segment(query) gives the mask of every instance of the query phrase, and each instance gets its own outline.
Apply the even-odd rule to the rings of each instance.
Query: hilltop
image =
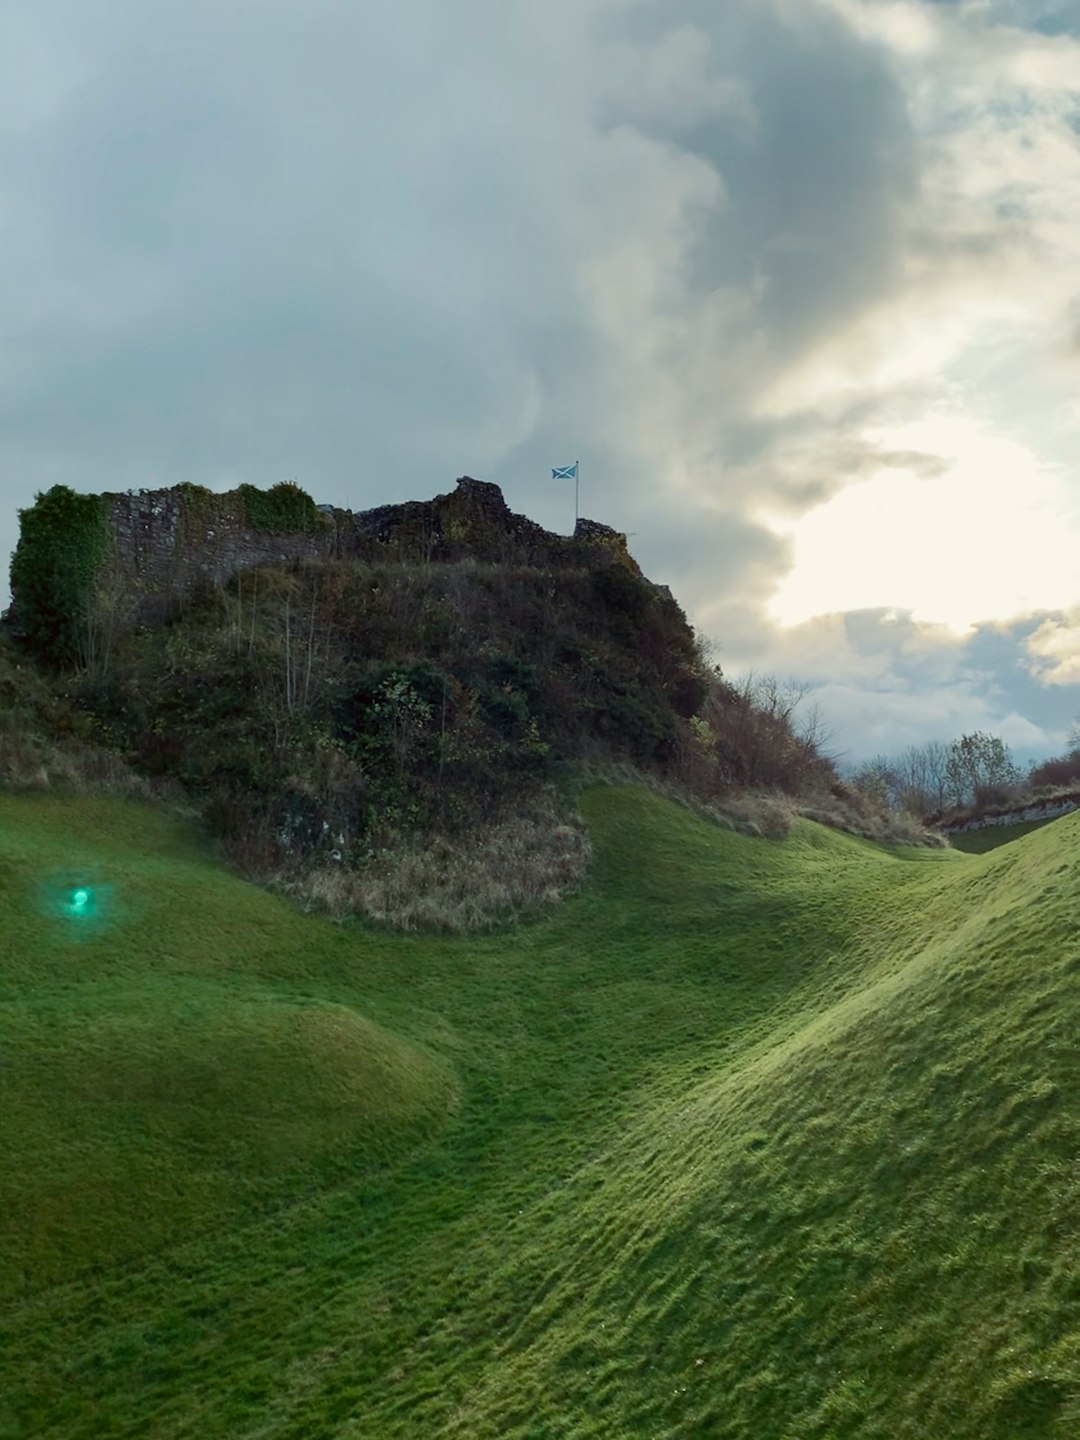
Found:
[[[98,774],[126,765],[137,784],[180,787],[247,875],[285,885],[309,902],[417,924],[465,926],[555,900],[581,880],[586,849],[572,798],[583,771],[627,766],[702,803],[722,806],[748,791],[772,791],[832,822],[880,835],[886,828],[844,785],[811,737],[800,732],[783,689],[731,686],[708,660],[676,599],[641,573],[619,532],[582,520],[573,538],[556,536],[509,510],[498,487],[464,476],[450,495],[355,514],[317,505],[295,485],[217,495],[190,486],[130,495],[80,496],[56,486],[25,513],[11,572],[14,601],[7,666],[0,650],[0,682],[19,714],[17,738],[7,738],[7,784],[36,783],[63,741],[57,775],[75,773],[91,751]],[[778,833],[788,823],[781,804],[747,822]],[[0,781],[6,744],[0,727]]]
[[[498,486],[463,475],[449,494],[356,512],[316,502],[297,485],[284,482],[265,492],[247,484],[222,494],[194,484],[82,496],[62,486],[54,487],[21,515],[21,537],[12,562],[12,627],[36,641],[37,649],[62,661],[101,651],[115,634],[136,625],[171,619],[191,598],[258,566],[342,561],[442,564],[467,560],[551,570],[594,568],[615,564],[641,575],[627,549],[625,536],[595,521],[580,518],[571,537],[558,536],[510,510]]]

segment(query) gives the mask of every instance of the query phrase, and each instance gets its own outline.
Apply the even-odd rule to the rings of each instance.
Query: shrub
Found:
[[[11,583],[18,626],[35,654],[57,666],[76,664],[84,653],[88,623],[94,599],[96,581],[109,550],[106,502],[102,496],[81,495],[59,484],[37,497],[33,506],[20,512],[20,538],[11,563]]]
[[[1071,786],[1080,784],[1080,747],[1068,754],[1046,761],[1032,769],[1028,777],[1028,783],[1031,788]]]
[[[242,502],[247,523],[253,529],[270,534],[314,533],[321,527],[322,518],[311,496],[293,482],[281,482],[265,492],[250,484],[241,484],[236,491]]]

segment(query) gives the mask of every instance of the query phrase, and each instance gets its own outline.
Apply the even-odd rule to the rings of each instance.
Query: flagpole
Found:
[[[580,461],[575,460],[575,534],[579,517],[579,489],[580,467]]]

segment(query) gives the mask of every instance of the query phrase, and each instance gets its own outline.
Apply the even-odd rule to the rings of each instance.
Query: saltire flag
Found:
[[[572,478],[576,479],[578,474],[578,462],[575,461],[574,464],[559,468],[552,468],[552,479],[558,479],[563,478],[568,479]]]

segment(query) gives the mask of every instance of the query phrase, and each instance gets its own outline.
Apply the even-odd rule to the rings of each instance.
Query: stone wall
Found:
[[[252,566],[332,559],[442,563],[464,560],[553,568],[621,565],[641,574],[627,549],[625,536],[595,521],[579,520],[573,537],[558,536],[510,510],[498,485],[461,477],[454,491],[427,501],[387,505],[358,513],[320,505],[316,530],[293,534],[266,534],[248,525],[242,499],[237,493],[216,494],[191,487],[106,495],[114,542],[114,573],[134,620],[144,622],[162,619],[202,582],[217,585]]]
[[[1048,821],[1080,809],[1080,793],[1071,793],[1042,800],[1028,802],[1002,813],[976,816],[957,823],[944,823],[941,828],[948,834],[956,834],[1003,826],[1011,826],[1034,821]]]
[[[207,494],[178,488],[106,496],[114,542],[114,572],[138,620],[157,620],[170,611],[201,581],[220,585],[239,571],[262,564],[331,557],[337,550],[336,527],[328,520],[319,533],[279,535],[263,534],[248,527],[241,500],[236,494]]]

